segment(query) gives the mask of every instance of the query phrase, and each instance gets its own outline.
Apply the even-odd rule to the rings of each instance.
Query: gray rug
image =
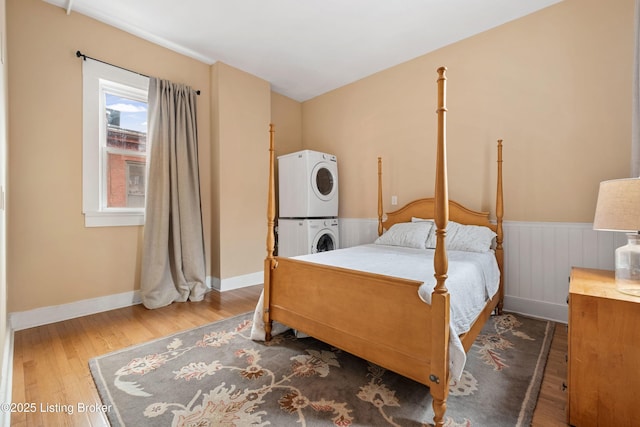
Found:
[[[112,426],[425,426],[432,421],[431,399],[427,387],[310,338],[297,339],[291,334],[278,335],[268,344],[250,341],[251,313],[242,315],[95,358],[89,362],[92,374]],[[554,323],[507,314],[491,318],[470,350],[463,377],[459,383],[451,385],[446,416],[446,426],[530,426],[554,329]]]

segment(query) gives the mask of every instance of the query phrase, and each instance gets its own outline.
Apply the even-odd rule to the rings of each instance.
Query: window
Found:
[[[83,62],[83,209],[86,227],[140,225],[144,224],[144,205],[146,177],[146,165],[148,149],[147,138],[147,110],[148,78],[128,71],[88,59]]]

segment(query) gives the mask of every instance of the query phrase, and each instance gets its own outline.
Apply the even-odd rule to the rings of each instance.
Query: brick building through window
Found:
[[[122,128],[112,123],[107,125],[107,207],[127,207],[131,208],[144,207],[146,167],[146,133]]]

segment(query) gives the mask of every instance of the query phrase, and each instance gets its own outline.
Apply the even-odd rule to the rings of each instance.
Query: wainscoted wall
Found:
[[[378,236],[377,231],[378,223],[378,219],[365,219],[343,218],[339,218],[340,247],[345,248],[365,244],[373,243]]]
[[[504,224],[505,242],[505,307],[510,310],[564,322],[567,322],[567,303],[569,278],[571,267],[581,267],[614,270],[614,250],[626,243],[626,237],[624,233],[593,231],[591,223],[547,223],[507,222]]]
[[[583,267],[613,270],[614,266],[614,252],[616,248],[626,243],[626,235],[619,233],[594,231],[590,223],[514,222],[504,222],[505,273],[505,310],[567,323],[567,307],[568,283],[571,267]],[[373,242],[377,236],[377,219],[358,219],[340,218],[340,246],[346,247]]]

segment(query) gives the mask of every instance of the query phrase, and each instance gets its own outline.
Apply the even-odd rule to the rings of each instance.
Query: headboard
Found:
[[[416,217],[426,219],[431,219],[435,218],[435,198],[423,198],[411,202],[398,210],[388,213],[386,220],[381,221],[383,228],[387,230],[394,224],[404,222],[410,222],[412,217]],[[467,225],[476,225],[490,227],[494,232],[497,231],[497,225],[490,222],[489,217],[489,212],[480,212],[469,209],[454,201],[449,200],[449,220]]]

